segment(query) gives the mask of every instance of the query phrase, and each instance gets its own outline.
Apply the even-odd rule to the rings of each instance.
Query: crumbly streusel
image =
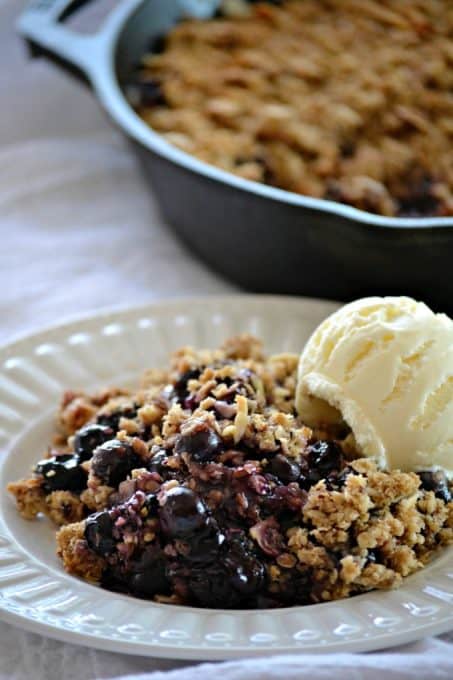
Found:
[[[344,202],[367,211],[390,216],[453,215],[453,167],[451,150],[453,139],[453,6],[440,0],[289,0],[277,3],[224,0],[225,15],[208,21],[190,20],[180,22],[169,33],[160,52],[145,54],[141,71],[128,90],[140,116],[171,143],[205,161],[250,180],[266,183],[297,193]]]
[[[229,340],[220,350],[198,352],[187,347],[173,354],[168,371],[147,371],[138,392],[108,390],[93,396],[69,391],[63,396],[54,448],[36,465],[33,477],[9,485],[21,514],[28,520],[43,512],[58,525],[57,550],[67,571],[108,588],[163,602],[227,608],[254,608],[300,605],[340,598],[379,588],[396,588],[404,577],[422,567],[439,547],[453,542],[453,505],[449,483],[441,473],[408,473],[379,470],[371,459],[354,459],[347,430],[321,434],[307,428],[294,412],[297,357],[288,353],[265,358],[259,341],[247,335]]]

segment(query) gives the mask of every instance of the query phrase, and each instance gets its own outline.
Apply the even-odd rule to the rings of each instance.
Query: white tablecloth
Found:
[[[163,296],[224,292],[235,289],[195,260],[165,226],[120,135],[113,130],[88,90],[43,61],[28,61],[23,47],[14,34],[13,21],[22,4],[16,0],[0,0],[0,291],[0,342],[78,313],[116,304],[135,304]],[[125,656],[88,650],[28,634],[0,622],[0,679],[29,680],[88,680],[96,678],[113,678],[178,668],[167,680],[208,680],[214,676],[213,667],[196,668],[182,663]],[[419,678],[453,678],[453,637],[429,640],[390,652],[357,656],[313,657],[227,665],[221,670],[226,680],[289,678],[369,679],[386,674],[386,679]]]

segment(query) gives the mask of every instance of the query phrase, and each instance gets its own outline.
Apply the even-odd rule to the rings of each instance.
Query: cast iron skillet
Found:
[[[425,300],[443,311],[453,312],[453,278],[451,268],[453,237],[453,218],[390,218],[378,216],[337,203],[303,196],[239,178],[198,160],[172,146],[147,126],[135,113],[124,96],[122,86],[153,38],[163,34],[184,15],[207,17],[214,13],[220,0],[124,0],[111,14],[96,35],[75,34],[61,23],[61,19],[88,0],[33,0],[19,20],[19,32],[34,48],[73,70],[81,72],[92,86],[103,106],[131,141],[165,218],[192,250],[218,271],[246,288],[259,292],[292,293],[346,300],[368,294],[409,294]]]

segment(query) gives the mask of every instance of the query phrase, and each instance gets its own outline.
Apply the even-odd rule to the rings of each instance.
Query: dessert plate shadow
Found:
[[[0,618],[23,628],[64,641],[116,652],[185,659],[211,660],[280,653],[311,653],[367,651],[404,643],[453,628],[453,548],[444,551],[425,570],[406,579],[398,591],[368,593],[351,599],[304,607],[251,611],[210,610],[158,604],[108,592],[66,574],[55,556],[54,529],[47,521],[26,522],[17,515],[13,502],[4,490],[0,497]],[[336,303],[300,298],[252,296],[229,296],[165,301],[144,307],[100,313],[53,327],[0,348],[0,483],[3,490],[7,482],[26,474],[49,440],[56,406],[63,390],[132,383],[146,367],[163,365],[170,351],[181,345],[216,346],[227,337],[238,332],[250,332],[262,337],[268,352],[298,351],[319,322],[338,307]]]

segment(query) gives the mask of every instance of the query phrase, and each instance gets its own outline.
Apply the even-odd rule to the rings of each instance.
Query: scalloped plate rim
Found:
[[[37,622],[4,610],[0,609],[0,620],[32,633],[43,635],[55,640],[79,646],[135,656],[142,656],[180,660],[194,660],[202,662],[230,660],[251,657],[303,654],[315,655],[329,653],[360,653],[384,650],[411,643],[429,636],[435,636],[447,633],[453,628],[453,615],[440,623],[426,624],[416,629],[411,629],[397,634],[390,632],[372,636],[359,641],[343,641],[322,645],[312,645],[298,644],[284,646],[260,647],[230,645],[221,649],[209,644],[201,645],[187,645],[179,647],[169,644],[146,644],[130,640],[121,640],[59,628],[46,623]]]
[[[245,302],[282,303],[298,306],[302,304],[311,307],[322,306],[327,310],[333,311],[344,303],[331,299],[325,299],[310,297],[274,294],[244,293],[221,294],[165,297],[144,302],[138,305],[130,305],[126,303],[102,307],[97,310],[87,310],[83,312],[65,315],[57,322],[40,325],[28,332],[24,331],[16,333],[8,340],[3,340],[0,344],[0,360],[2,353],[29,341],[33,341],[42,335],[47,335],[56,331],[67,329],[77,324],[99,321],[111,317],[146,313],[146,310],[162,310],[166,306],[172,306],[177,307],[186,303],[193,304],[197,306],[212,302],[220,304],[224,303],[229,304],[241,300]]]

